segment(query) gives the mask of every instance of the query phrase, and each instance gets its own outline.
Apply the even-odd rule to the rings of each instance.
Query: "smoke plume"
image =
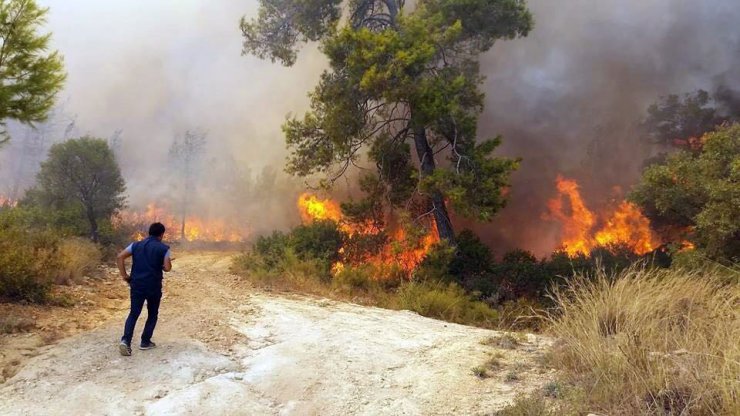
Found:
[[[280,126],[288,113],[301,113],[308,108],[307,92],[313,88],[326,62],[313,44],[304,49],[295,67],[288,68],[242,55],[238,20],[242,15],[255,16],[257,1],[133,0],[122,2],[39,0],[51,9],[47,29],[53,33],[53,45],[63,53],[69,77],[59,108],[40,148],[68,137],[85,134],[116,139],[115,148],[128,184],[129,205],[137,207],[179,192],[167,155],[172,141],[189,130],[200,130],[207,136],[205,167],[198,176],[198,209],[229,213],[236,204],[241,221],[249,221],[258,232],[298,222],[295,185],[279,177],[286,153]],[[736,0],[561,0],[528,0],[537,24],[528,38],[498,43],[482,60],[487,104],[478,129],[483,138],[503,134],[502,154],[524,158],[521,169],[514,175],[509,204],[490,225],[461,222],[457,225],[473,227],[498,253],[519,246],[542,256],[557,246],[558,225],[542,219],[547,199],[555,195],[554,180],[558,173],[579,179],[588,203],[596,208],[615,196],[614,185],[626,192],[637,177],[644,159],[655,151],[641,139],[637,127],[646,107],[662,95],[704,89],[711,92],[722,91],[731,103],[740,88],[740,3]],[[19,129],[11,144],[0,151],[0,193],[31,184],[39,152],[30,144],[38,134]]]

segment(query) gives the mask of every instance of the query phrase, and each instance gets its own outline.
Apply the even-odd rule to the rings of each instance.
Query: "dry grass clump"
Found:
[[[81,278],[92,273],[100,262],[102,257],[102,253],[96,244],[87,239],[82,238],[72,237],[61,241],[58,248],[59,252],[60,266],[55,276],[55,283],[60,284],[75,284],[80,283]]]
[[[34,319],[28,317],[22,316],[0,316],[0,334],[10,334],[29,331],[35,327],[35,323]]]
[[[601,273],[593,278],[576,277],[566,286],[554,291],[553,297],[559,308],[548,317],[552,331],[562,342],[554,357],[565,381],[580,390],[579,405],[590,411],[612,415],[719,415],[740,414],[740,285],[708,271],[656,270],[631,268],[614,277]]]

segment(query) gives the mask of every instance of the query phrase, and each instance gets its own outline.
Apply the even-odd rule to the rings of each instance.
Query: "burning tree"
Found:
[[[669,156],[665,162],[648,166],[629,198],[640,206],[651,220],[662,229],[683,231],[684,236],[692,245],[714,260],[731,263],[740,261],[740,192],[740,124],[723,126],[701,137],[702,147],[699,153],[680,151]]]
[[[206,141],[206,137],[204,133],[187,130],[182,138],[176,138],[173,142],[170,148],[170,156],[176,172],[178,176],[179,185],[181,186],[180,193],[180,236],[182,241],[186,241],[186,218],[188,217],[192,194],[194,193],[196,177],[202,162],[203,151]]]
[[[245,39],[243,51],[290,66],[296,61],[299,42],[319,41],[330,66],[311,95],[311,109],[302,119],[290,118],[283,127],[290,153],[287,171],[298,176],[325,175],[322,185],[328,186],[359,161],[361,152],[365,150],[377,169],[360,180],[368,199],[347,207],[358,216],[366,215],[360,211],[378,211],[378,203],[406,209],[417,205],[419,212],[432,215],[440,237],[452,243],[455,235],[447,209],[447,202],[460,214],[488,221],[506,202],[501,190],[506,187],[510,173],[517,167],[518,160],[491,157],[501,138],[480,142],[476,141],[476,124],[483,105],[477,56],[491,48],[497,39],[510,39],[526,35],[532,27],[532,18],[523,0],[424,0],[405,10],[403,0],[363,0],[348,2],[348,15],[341,19],[342,2],[337,0],[260,0],[259,16],[251,21],[242,18],[241,27]],[[413,162],[412,145],[415,150],[418,167]]]

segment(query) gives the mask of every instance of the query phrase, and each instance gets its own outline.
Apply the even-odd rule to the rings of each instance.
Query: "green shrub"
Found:
[[[357,291],[367,291],[374,287],[379,287],[378,283],[374,281],[373,277],[377,271],[376,268],[369,264],[364,265],[345,267],[332,277],[332,288],[339,289],[351,293]]]
[[[278,231],[274,231],[270,236],[260,236],[256,241],[253,247],[253,251],[261,256],[261,261],[264,265],[266,267],[274,269],[280,269],[284,260],[286,248],[288,248],[289,240],[288,236]]]
[[[57,251],[58,245],[58,238],[50,232],[30,232],[16,228],[0,227],[0,296],[13,300],[24,300],[34,302],[42,302],[47,300],[54,275],[59,269],[60,264]]]
[[[410,282],[401,286],[398,291],[399,307],[417,312],[421,315],[463,324],[472,324],[491,327],[497,322],[497,312],[484,303],[473,299],[459,286],[453,283]]]
[[[457,280],[456,276],[452,275],[450,270],[450,266],[456,255],[456,250],[448,245],[446,242],[443,241],[432,246],[429,251],[413,273],[415,280],[419,281],[432,283],[439,282],[451,283]]]
[[[289,236],[289,244],[299,258],[303,260],[316,259],[321,260],[330,265],[340,260],[340,255],[339,251],[342,247],[346,234],[339,229],[336,222],[329,220],[324,220],[305,225],[301,225],[293,229]]]

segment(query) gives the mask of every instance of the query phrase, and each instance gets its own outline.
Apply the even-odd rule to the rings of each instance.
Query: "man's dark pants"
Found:
[[[141,339],[143,344],[150,342],[158,319],[158,311],[162,294],[161,287],[139,287],[132,285],[130,293],[131,303],[130,312],[126,321],[124,333],[122,340],[130,345],[132,340],[135,326],[143,308],[144,302],[146,301],[148,314]]]

